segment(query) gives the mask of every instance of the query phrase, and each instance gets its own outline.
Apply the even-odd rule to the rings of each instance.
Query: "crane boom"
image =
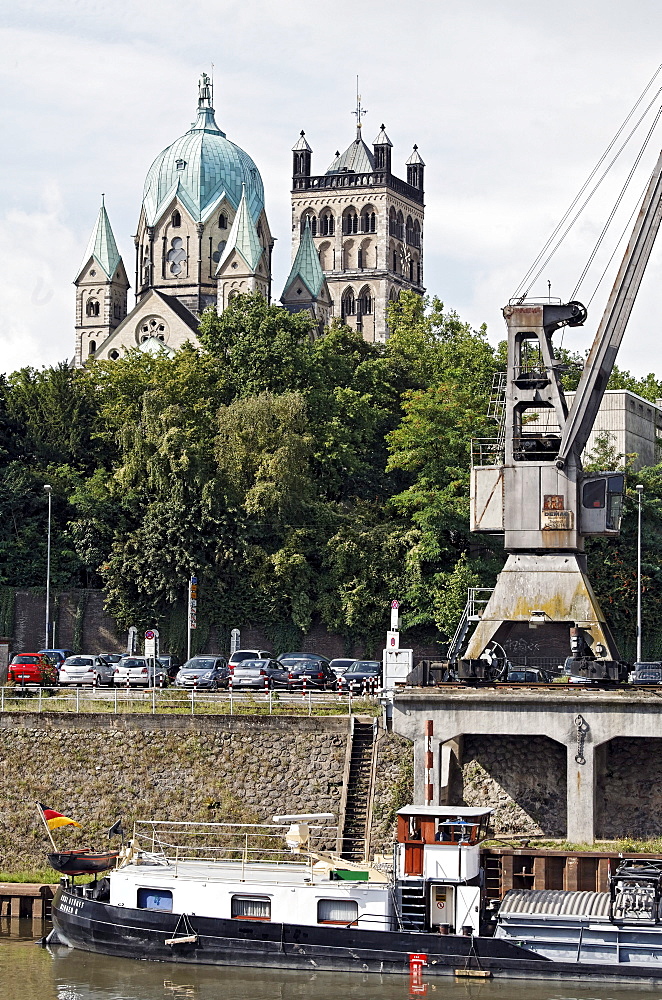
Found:
[[[556,462],[560,469],[566,464],[571,454],[579,460],[592,429],[649,259],[662,219],[662,152],[651,177],[639,214],[599,327],[584,367],[580,381],[562,431],[561,442]]]

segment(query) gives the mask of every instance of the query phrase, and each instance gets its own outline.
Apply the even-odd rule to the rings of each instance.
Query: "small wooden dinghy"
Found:
[[[95,852],[87,848],[47,854],[49,865],[60,873],[71,876],[101,873],[115,867],[119,852]]]

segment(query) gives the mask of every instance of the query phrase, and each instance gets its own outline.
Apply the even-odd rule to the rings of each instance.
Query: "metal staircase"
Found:
[[[403,930],[424,930],[426,923],[426,900],[423,879],[414,881],[400,882],[397,889],[397,902]]]
[[[468,588],[468,597],[467,602],[455,632],[448,647],[447,658],[449,663],[454,663],[466,647],[469,628],[480,620],[487,604],[493,592],[493,588]]]
[[[372,811],[372,796],[373,792],[377,722],[360,722],[353,716],[351,738],[346,762],[345,783],[338,840],[338,850],[341,856],[349,861],[360,862],[367,859],[369,848]]]

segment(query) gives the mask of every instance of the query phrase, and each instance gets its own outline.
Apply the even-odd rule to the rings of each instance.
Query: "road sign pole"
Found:
[[[192,630],[196,628],[197,622],[197,587],[198,581],[196,576],[191,576],[189,580],[188,589],[187,612],[187,660],[191,659],[191,638]]]

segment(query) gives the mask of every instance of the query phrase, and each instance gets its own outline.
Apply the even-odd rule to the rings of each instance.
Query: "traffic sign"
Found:
[[[155,634],[153,630],[147,630],[145,633],[145,639],[149,640],[153,640],[155,636]]]

